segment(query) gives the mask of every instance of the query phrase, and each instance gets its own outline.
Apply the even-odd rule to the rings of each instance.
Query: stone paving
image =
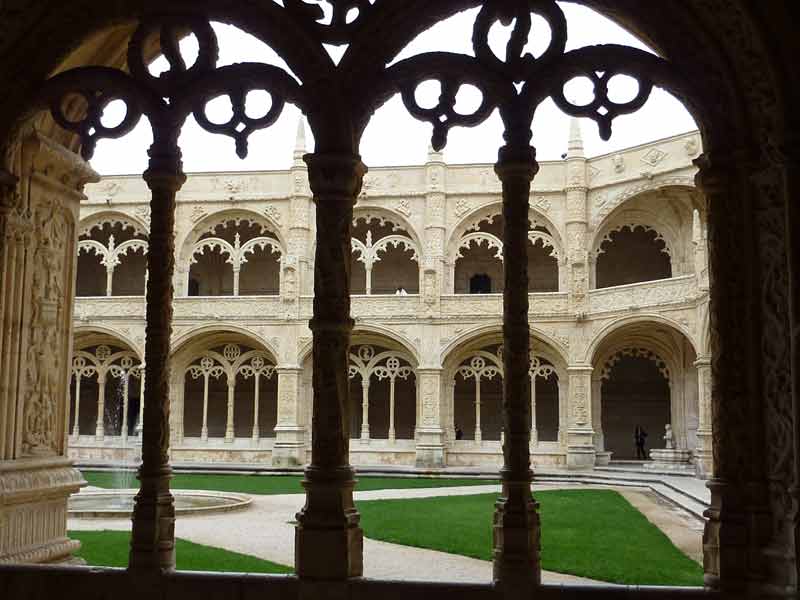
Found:
[[[255,556],[281,564],[292,565],[294,560],[294,516],[304,503],[304,494],[287,494],[283,495],[254,495],[252,505],[246,510],[213,515],[177,518],[175,536],[198,543]],[[491,562],[435,551],[364,539],[364,576],[373,578],[431,581],[485,582],[491,581],[492,567]],[[452,495],[469,495],[499,492],[499,485],[480,485],[459,487],[380,490],[355,492],[356,500],[419,498]],[[68,528],[75,530],[129,530],[131,525],[129,519],[69,519]],[[542,580],[547,583],[598,583],[589,579],[545,571]],[[691,527],[686,527],[678,519],[666,524],[674,531],[664,531],[675,542],[682,535],[688,540],[693,540]],[[663,529],[665,524],[654,521],[653,515],[658,516],[661,511],[649,509],[653,502],[640,499],[637,506],[653,521]],[[535,485],[534,490],[574,488],[573,484]],[[693,545],[689,542],[677,545],[690,556],[695,554]],[[627,488],[620,491],[631,500],[638,493]],[[609,486],[592,486],[580,485],[580,489]]]

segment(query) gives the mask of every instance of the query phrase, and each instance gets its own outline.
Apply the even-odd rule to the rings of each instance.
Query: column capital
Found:
[[[442,367],[419,367],[414,370],[417,375],[429,374],[430,375],[441,375],[444,370]]]
[[[368,170],[358,155],[323,153],[310,153],[303,156],[309,170],[309,182],[315,201],[320,197],[328,196],[335,197],[340,196],[342,200],[348,200],[354,204],[361,189],[363,178]]]
[[[580,373],[585,372],[590,373],[595,370],[593,366],[589,364],[576,364],[572,365],[568,365],[566,369],[568,373]]]
[[[539,165],[536,159],[536,152],[535,148],[529,145],[517,144],[507,144],[499,149],[497,161],[494,168],[495,172],[501,181],[508,177],[524,177],[531,181],[539,169]]]
[[[699,368],[702,367],[711,367],[711,357],[705,355],[697,358],[693,363],[694,366]]]

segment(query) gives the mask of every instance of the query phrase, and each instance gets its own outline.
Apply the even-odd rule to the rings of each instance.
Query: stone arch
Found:
[[[590,354],[592,367],[593,421],[598,451],[615,451],[617,458],[634,458],[633,431],[640,424],[649,434],[648,448],[661,448],[665,425],[670,424],[674,432],[676,446],[682,449],[696,448],[700,417],[696,362],[698,355],[690,337],[680,326],[667,320],[642,317],[620,320],[607,327],[596,339]]]
[[[454,264],[458,251],[459,243],[463,236],[477,227],[480,222],[502,215],[502,201],[493,201],[475,208],[461,217],[453,227],[447,240],[446,255],[448,261]],[[552,220],[543,213],[532,206],[529,210],[529,219],[533,224],[545,227],[556,243],[555,249],[559,256],[564,256],[564,246],[560,231]]]
[[[137,233],[145,237],[149,236],[149,227],[144,221],[133,215],[110,209],[95,212],[81,219],[78,224],[77,231],[79,236],[88,234],[93,229],[99,225],[101,226],[106,223],[121,223],[126,228],[132,229],[134,233]]]
[[[251,331],[238,327],[215,325],[197,328],[185,333],[176,341],[171,359],[172,371],[171,387],[175,405],[173,421],[177,439],[198,438],[202,444],[233,443],[235,438],[251,438],[258,449],[261,438],[271,438],[277,421],[277,376],[275,369],[278,363],[278,355],[270,345]]]
[[[378,207],[358,206],[354,211],[351,247],[351,288],[354,294],[371,294],[418,293],[421,288],[423,249],[419,235],[409,220],[390,208]]]
[[[102,441],[108,436],[120,436],[124,439],[140,430],[143,392],[143,363],[142,356],[131,342],[118,332],[106,327],[84,326],[73,333],[73,350],[70,359],[69,398],[70,402],[67,426],[74,445],[78,447],[85,443],[80,437],[93,434],[95,442]]]
[[[440,364],[444,367],[446,372],[453,367],[453,362],[458,355],[477,344],[489,344],[495,342],[500,343],[502,339],[502,324],[498,322],[478,326],[461,333],[447,344],[440,352]],[[560,375],[566,380],[566,374],[568,350],[561,341],[556,339],[548,333],[535,326],[530,326],[532,345],[538,355],[540,353],[552,363],[558,366]]]
[[[135,353],[141,361],[144,355],[143,340],[141,344],[137,344],[131,336],[109,326],[98,324],[91,324],[89,325],[75,325],[73,329],[73,337],[76,341],[79,338],[86,339],[88,338],[96,342],[96,344],[90,343],[87,345],[98,345],[108,339],[121,341],[129,349]],[[73,342],[73,347],[77,347],[75,342]],[[83,346],[88,344],[81,344]]]
[[[146,256],[149,248],[147,227],[137,218],[115,210],[102,210],[82,219],[78,226],[75,295],[85,297],[115,295],[119,296],[144,295],[147,272]]]
[[[597,231],[604,226],[605,222],[612,218],[614,213],[623,208],[628,201],[645,194],[671,188],[676,188],[696,190],[694,175],[688,176],[674,176],[658,177],[634,184],[624,189],[619,193],[603,203],[599,210],[592,216],[591,223],[592,228]]]
[[[637,324],[646,326],[660,325],[681,335],[691,344],[693,350],[697,355],[701,354],[700,347],[688,327],[668,317],[654,313],[645,313],[616,319],[602,327],[591,340],[583,356],[585,363],[593,363],[601,343],[616,332],[626,327]]]
[[[279,252],[281,265],[287,254],[287,244],[280,226],[269,215],[245,208],[226,208],[212,213],[203,217],[185,234],[180,242],[176,241],[177,255],[176,266],[177,282],[179,286],[176,294],[187,294],[189,290],[189,281],[191,266],[196,245],[203,236],[209,233],[213,233],[216,227],[232,221],[236,223],[248,223],[260,229],[261,233],[267,233],[266,238],[274,237],[278,244],[269,244],[274,252]],[[283,269],[279,268],[278,276],[279,280],[279,288]],[[248,244],[248,240],[243,240],[241,244],[243,249]]]

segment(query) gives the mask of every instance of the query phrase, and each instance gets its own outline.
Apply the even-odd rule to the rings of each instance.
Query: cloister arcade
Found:
[[[83,484],[67,453],[95,451],[68,443],[71,358],[104,361],[128,349],[146,361],[141,489],[135,505],[129,569],[99,574],[89,569],[0,567],[0,583],[21,599],[63,594],[188,596],[201,587],[209,598],[272,594],[276,597],[458,595],[473,597],[791,597],[798,592],[797,480],[800,469],[797,267],[797,117],[794,113],[797,6],[788,2],[584,2],[642,36],[654,53],[607,44],[567,50],[567,20],[556,2],[418,2],[405,5],[383,2],[170,2],[167,17],[163,1],[43,3],[0,10],[4,98],[0,107],[2,264],[0,458],[4,484],[0,515],[13,535],[1,540],[3,561],[60,562],[76,549],[64,530],[65,498]],[[705,589],[593,589],[541,586],[539,509],[530,494],[530,340],[543,339],[567,361],[559,386],[566,395],[566,436],[557,458],[568,468],[587,468],[598,460],[594,391],[617,393],[602,380],[645,381],[660,399],[668,376],[673,420],[676,372],[697,380],[697,447],[689,452],[703,474],[713,475],[704,539]],[[351,315],[360,323],[393,331],[416,354],[417,409],[414,460],[429,469],[447,464],[443,372],[452,352],[492,327],[503,337],[503,421],[502,492],[494,513],[493,585],[463,586],[370,581],[363,576],[363,536],[352,492],[348,397]],[[260,342],[245,347],[273,357],[279,378],[273,460],[306,463],[306,504],[297,515],[295,578],[175,575],[175,514],[169,488],[170,460],[180,461],[174,439],[170,367],[182,342],[210,326]],[[220,299],[190,295],[191,254],[174,271],[175,239],[183,239],[198,199],[180,194],[185,182],[177,133],[190,114],[208,131],[229,136],[244,157],[249,134],[272,125],[287,101],[308,114],[316,149],[279,174],[263,174],[283,193],[236,198],[244,208],[278,211],[291,243],[282,244],[279,294]],[[90,184],[98,179],[86,162],[100,138],[125,134],[144,115],[154,128],[145,183],[119,179],[114,204],[147,212],[147,296],[116,297],[113,249],[126,241],[120,229],[89,233],[83,256],[104,257],[85,296],[74,301],[80,221],[109,208]],[[608,156],[586,159],[574,126],[565,160],[537,163],[530,126],[537,106],[549,98],[573,117],[590,117],[607,139],[615,118],[640,108],[655,85],[666,87],[692,111],[700,130]],[[400,298],[350,296],[352,207],[359,202],[407,210],[419,240],[419,294]],[[458,219],[488,202],[480,181],[503,203],[503,293],[457,294],[455,260],[446,247]],[[432,125],[432,153],[412,178],[375,169],[368,177],[358,154],[363,132],[373,112],[398,93],[413,116]],[[498,109],[506,134],[494,169],[484,164],[464,179],[439,154],[452,127],[478,125]],[[704,195],[690,194],[676,247],[664,223],[624,222],[603,232],[605,217],[639,194],[692,185],[695,178]],[[530,292],[526,283],[532,221],[527,206],[550,206],[548,234],[563,241],[558,291]],[[467,8],[477,8],[470,54],[424,53],[392,63],[409,41],[438,22]],[[218,64],[212,18],[240,26],[274,47],[286,65]],[[222,92],[241,103],[248,88],[268,89],[274,102],[265,116],[217,124],[208,121],[203,106]],[[614,281],[595,273],[594,258],[606,274],[615,242],[668,251],[670,261]],[[102,322],[132,344],[88,343],[71,357],[75,327],[100,328]],[[526,54],[532,10],[548,23],[552,36],[543,56]],[[312,347],[312,411],[304,416],[299,399],[301,349]],[[623,72],[638,80],[639,90],[629,103],[612,102],[606,83]],[[478,86],[485,99],[471,115],[454,111],[456,91],[464,82]],[[584,106],[565,98],[564,85],[578,75],[587,77],[597,97]],[[445,91],[432,109],[413,100],[417,84],[433,77]],[[127,98],[128,115],[114,128],[99,124],[106,101]],[[497,22],[512,28],[504,57],[489,49],[488,30]],[[187,30],[201,45],[196,65],[187,67],[176,46]],[[154,31],[170,64],[164,76],[148,74],[147,62],[159,52]],[[474,291],[496,290],[484,268],[468,276]],[[219,340],[202,351],[216,351],[237,340]],[[340,61],[331,58],[329,44],[345,49]],[[183,295],[172,296],[175,281],[186,281]],[[648,322],[652,339],[631,325]],[[693,438],[688,420],[682,444]]]

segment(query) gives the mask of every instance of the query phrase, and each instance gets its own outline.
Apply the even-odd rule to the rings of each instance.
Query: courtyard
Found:
[[[539,503],[542,522],[542,563],[545,583],[597,583],[695,586],[702,585],[702,569],[700,565],[702,520],[645,488],[543,483],[534,485],[534,496]],[[490,581],[492,543],[490,515],[500,490],[499,482],[487,478],[359,476],[355,496],[365,535],[365,577],[477,583]],[[294,514],[304,503],[299,475],[234,475],[178,472],[174,477],[172,489],[200,489],[252,494],[253,504],[243,510],[215,515],[179,517],[176,522],[176,557],[178,570],[293,573],[294,547]],[[82,541],[81,557],[93,566],[125,567],[128,559],[130,522],[126,519],[72,519],[68,522],[71,537]],[[91,488],[115,488],[121,480],[115,472],[84,471]]]

